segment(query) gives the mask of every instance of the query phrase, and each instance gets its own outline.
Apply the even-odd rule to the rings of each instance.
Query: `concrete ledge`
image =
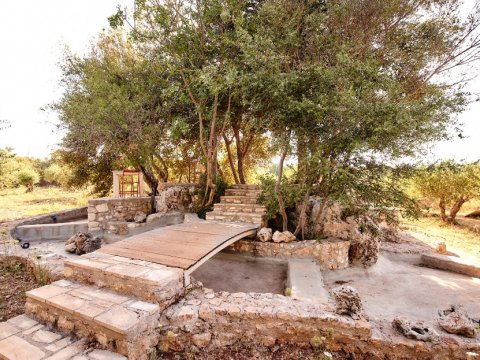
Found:
[[[329,295],[324,287],[323,278],[318,265],[315,261],[307,259],[291,259],[288,261],[287,282],[287,287],[291,289],[291,297],[295,299],[309,299],[327,304],[329,301]]]
[[[443,270],[449,271],[466,275],[478,278],[480,278],[480,266],[477,264],[465,261],[466,260],[457,257],[435,254],[424,254],[421,256],[422,264],[426,266]]]
[[[57,240],[66,240],[78,232],[88,232],[88,220],[80,221],[65,223],[40,224],[32,225],[21,225],[15,228],[15,237],[20,240],[25,241]]]

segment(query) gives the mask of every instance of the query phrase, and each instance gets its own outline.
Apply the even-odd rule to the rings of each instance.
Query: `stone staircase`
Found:
[[[183,294],[183,271],[179,269],[139,260],[135,260],[103,253],[97,251],[83,256],[78,259],[65,261],[64,275],[66,279],[27,292],[26,313],[37,320],[55,329],[81,337],[94,340],[104,349],[126,356],[130,359],[148,359],[148,354],[157,345],[159,336],[157,331],[161,311],[174,302]]]
[[[243,222],[256,224],[260,227],[264,226],[266,210],[265,206],[258,204],[257,200],[261,192],[260,188],[256,185],[237,184],[226,190],[225,196],[221,196],[221,202],[214,204],[214,210],[206,214],[206,220],[211,220],[225,222]]]

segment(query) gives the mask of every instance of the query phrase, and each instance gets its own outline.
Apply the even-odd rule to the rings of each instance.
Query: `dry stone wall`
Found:
[[[133,197],[131,198],[104,198],[92,199],[88,201],[88,209],[89,231],[104,231],[119,235],[126,234],[129,232],[128,222],[134,224],[134,219],[136,214],[139,213],[149,214],[151,212],[150,197]]]
[[[343,269],[349,267],[349,252],[350,242],[344,240],[332,238],[328,238],[320,241],[314,240],[296,241],[288,243],[261,242],[247,239],[238,241],[227,248],[228,251],[235,252],[248,253],[262,257],[297,258],[315,258],[318,262],[322,270],[326,270]]]

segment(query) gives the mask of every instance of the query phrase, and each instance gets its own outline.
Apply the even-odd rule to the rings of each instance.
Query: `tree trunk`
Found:
[[[279,206],[279,210],[282,217],[282,227],[283,231],[287,231],[288,227],[288,218],[287,216],[284,202],[280,187],[281,185],[283,175],[283,171],[284,161],[287,154],[287,148],[286,146],[282,153],[279,161],[279,165],[276,184],[275,185],[275,195],[276,195]]]
[[[446,213],[446,206],[445,201],[444,199],[440,199],[439,205],[441,221],[446,222],[448,221]]]
[[[245,184],[246,182],[245,178],[244,163],[245,158],[248,152],[250,145],[251,140],[252,142],[251,136],[247,142],[244,138],[243,145],[240,136],[240,131],[237,126],[233,126],[234,135],[236,143],[237,161],[237,170],[240,184]]]
[[[156,211],[156,203],[155,198],[158,193],[158,185],[159,183],[155,176],[143,166],[140,166],[140,169],[144,175],[145,179],[151,190],[150,199],[151,213],[155,213]]]
[[[467,200],[462,197],[458,198],[453,206],[450,210],[449,218],[448,221],[452,223],[455,223],[455,220],[458,213],[461,208],[466,201]]]
[[[227,153],[227,156],[230,168],[234,177],[234,180],[236,184],[240,184],[240,181],[238,176],[237,171],[235,167],[233,159],[233,155],[230,148],[231,140],[230,141],[224,133],[223,137]]]

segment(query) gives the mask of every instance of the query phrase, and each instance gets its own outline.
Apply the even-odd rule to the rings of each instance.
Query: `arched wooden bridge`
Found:
[[[160,228],[133,236],[124,240],[103,247],[98,251],[114,255],[156,263],[171,267],[182,268],[184,272],[185,285],[189,285],[191,273],[216,254],[233,243],[243,238],[256,235],[258,225],[246,223],[232,223],[205,221],[196,223],[186,223]]]

